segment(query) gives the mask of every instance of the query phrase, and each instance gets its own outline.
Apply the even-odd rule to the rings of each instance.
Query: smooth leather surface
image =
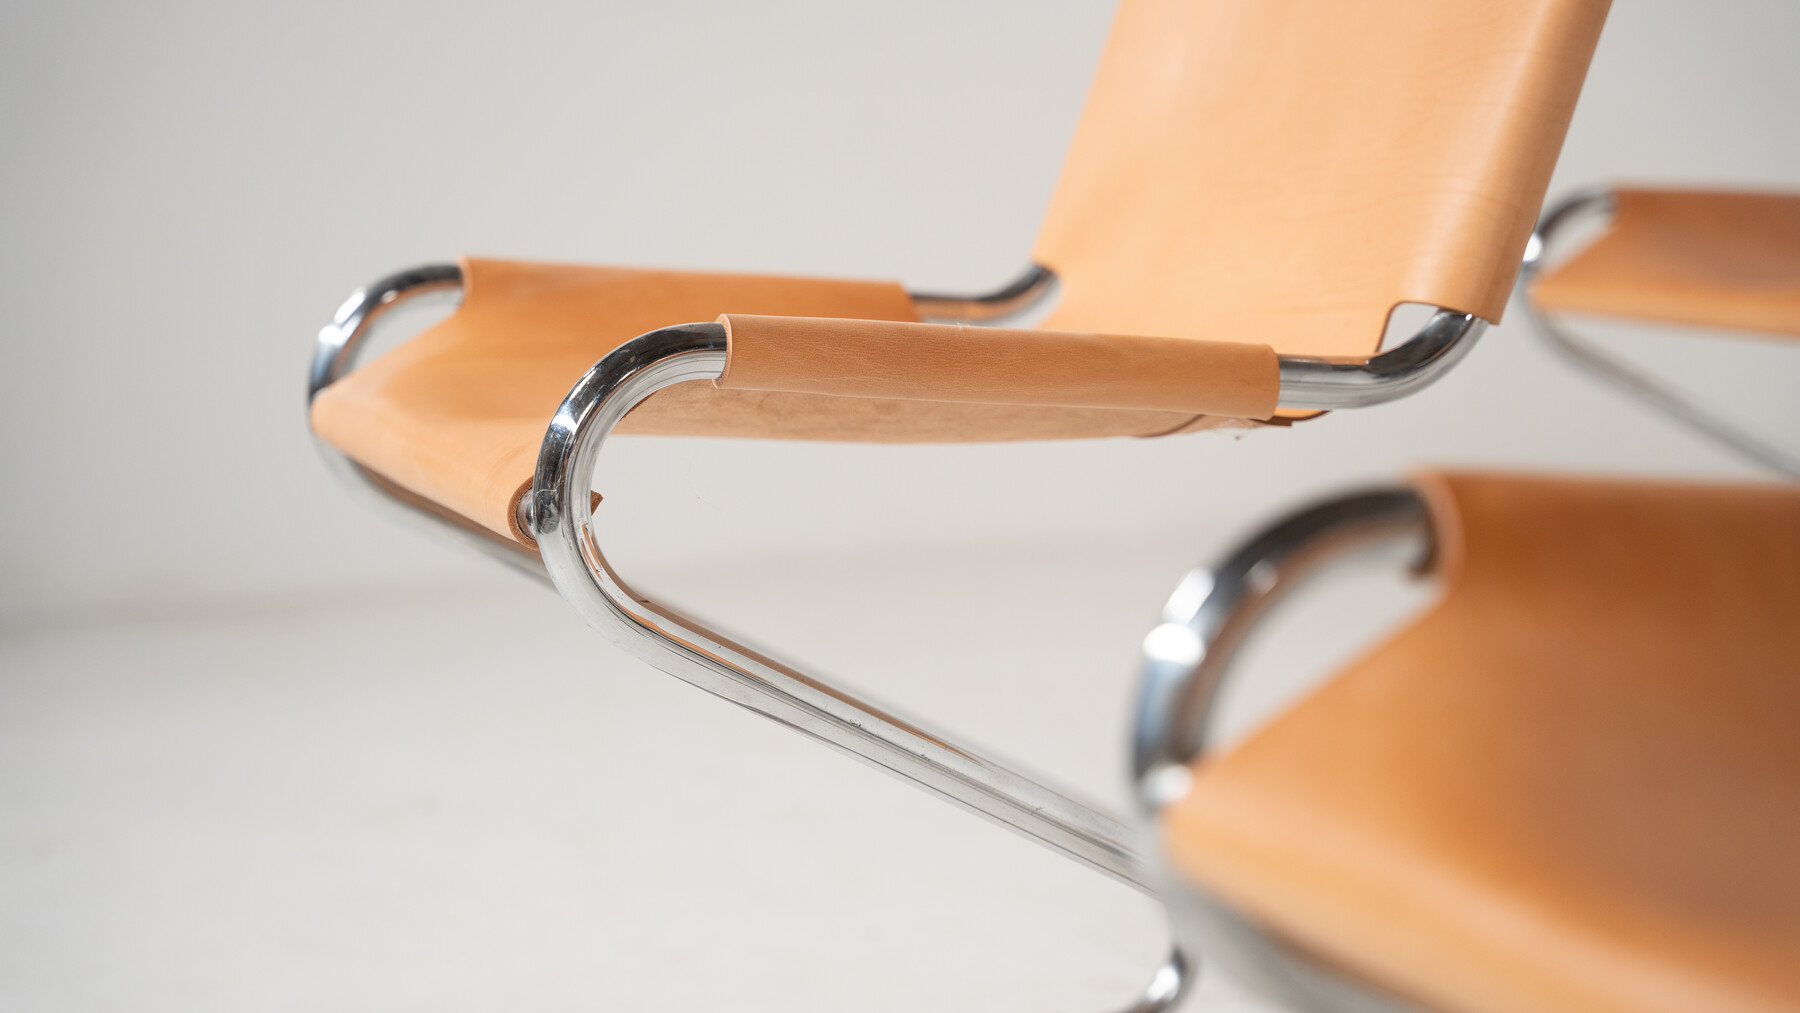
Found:
[[[1800,192],[1775,193],[1623,188],[1615,190],[1615,213],[1609,228],[1592,244],[1543,275],[1533,284],[1532,299],[1543,308],[1800,337]]]
[[[719,317],[729,334],[729,366],[717,383],[721,388],[794,391],[850,397],[1077,407],[1147,409],[1261,420],[1275,413],[1280,384],[1277,355],[1266,346],[1174,338],[1151,338],[931,324],[729,314]]]
[[[599,359],[626,340],[659,327],[713,319],[724,311],[898,320],[915,319],[908,295],[895,284],[742,276],[466,260],[464,301],[457,313],[321,391],[310,410],[315,431],[325,442],[403,487],[502,534],[530,542],[516,526],[514,505],[529,482],[549,419],[577,379]],[[903,442],[1046,439],[1170,433],[1227,423],[1188,412],[1140,411],[829,397],[814,394],[716,389],[710,381],[693,381],[659,392],[620,422],[620,433]]]
[[[1435,304],[1499,321],[1549,179],[1608,7],[1606,0],[1371,0],[1341,3],[1277,0],[1127,0],[1121,7],[1034,254],[1063,280],[1062,301],[1044,326],[1052,329],[1188,337],[1266,344],[1283,353],[1366,356],[1378,346],[1391,308],[1402,302]]]
[[[1606,0],[1559,0],[1330,3],[1319,0],[1125,0],[1036,254],[1059,274],[1064,294],[1046,330],[1137,336],[1105,349],[1086,339],[1053,339],[1077,359],[1064,364],[1011,361],[1015,374],[1063,369],[1055,399],[1088,407],[1042,407],[1043,390],[1011,389],[998,365],[977,384],[950,383],[968,356],[948,360],[929,329],[883,345],[883,375],[857,389],[881,396],[834,396],[843,377],[818,383],[828,366],[786,353],[764,362],[753,391],[693,382],[658,394],[622,423],[620,432],[897,441],[990,440],[1162,434],[1233,423],[1186,409],[1200,404],[1256,419],[1271,409],[1267,351],[1365,356],[1378,346],[1389,309],[1400,301],[1432,302],[1497,320],[1605,14]],[[897,285],[470,262],[465,306],[449,320],[321,393],[312,407],[315,432],[355,460],[430,500],[523,541],[513,511],[551,413],[581,373],[618,344],[650,329],[730,314],[915,321]],[[1181,393],[1149,361],[1209,367]],[[1247,357],[1147,340],[1167,337],[1242,344]],[[1075,361],[1126,373],[1093,376],[1076,397]],[[806,345],[821,352],[842,347],[825,336]]]
[[[1320,955],[1431,1006],[1456,1013],[1800,1010],[1800,488],[1708,487],[1449,475],[1427,478],[1446,590],[1431,612],[1229,752],[1197,765],[1192,792],[1163,812],[1165,851],[1183,875]]]

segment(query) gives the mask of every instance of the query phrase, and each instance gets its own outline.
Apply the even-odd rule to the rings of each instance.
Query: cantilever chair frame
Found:
[[[623,415],[658,391],[682,381],[720,377],[726,360],[726,331],[717,323],[691,323],[658,329],[628,341],[600,360],[575,384],[548,425],[529,493],[520,500],[520,526],[535,538],[537,551],[410,493],[316,439],[320,452],[341,478],[401,512],[553,585],[587,622],[620,647],[662,671],[762,714],[1162,900],[1162,877],[1139,828],[858,696],[751,649],[633,591],[610,566],[596,541],[590,491],[600,448]],[[1437,380],[1467,353],[1488,323],[1470,314],[1438,308],[1415,335],[1393,348],[1362,359],[1280,356],[1280,408],[1319,411],[1366,406],[1406,396]],[[462,276],[456,265],[431,265],[391,275],[353,293],[319,334],[309,380],[308,400],[351,371],[379,321],[397,304],[461,296]],[[914,307],[927,319],[996,324],[1041,303],[1057,287],[1052,272],[1036,265],[1017,281],[991,294],[971,297],[913,294]],[[1150,1013],[1173,1006],[1192,979],[1192,965],[1178,944],[1132,1011]]]
[[[1575,192],[1545,212],[1528,242],[1517,284],[1526,317],[1532,326],[1549,344],[1580,367],[1718,443],[1786,476],[1800,479],[1800,456],[1766,441],[1583,337],[1554,313],[1537,305],[1532,296],[1532,283],[1544,267],[1548,255],[1572,233],[1609,222],[1617,210],[1615,193],[1605,187],[1594,187]]]
[[[1245,640],[1273,606],[1340,566],[1396,563],[1423,572],[1433,555],[1435,537],[1425,503],[1415,489],[1400,487],[1354,493],[1307,507],[1276,521],[1242,543],[1215,565],[1190,571],[1167,602],[1159,624],[1145,637],[1131,743],[1131,768],[1138,804],[1150,818],[1189,790],[1190,764],[1208,752],[1213,714]],[[1164,890],[1175,937],[1182,951],[1214,958],[1248,986],[1297,1009],[1323,1013],[1416,1013],[1417,1007],[1367,981],[1329,965],[1244,919],[1221,900],[1171,876]]]

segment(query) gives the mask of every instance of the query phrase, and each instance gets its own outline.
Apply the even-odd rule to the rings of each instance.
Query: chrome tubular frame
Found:
[[[1438,308],[1418,332],[1395,348],[1364,358],[1338,358],[1279,355],[1280,385],[1278,408],[1297,411],[1326,411],[1370,406],[1413,394],[1440,379],[1470,351],[1488,324],[1474,315]],[[1035,263],[1012,283],[987,295],[967,296],[912,293],[913,303],[925,320],[993,325],[1007,322],[1055,295],[1058,281],[1052,271]]]
[[[1297,512],[1264,529],[1212,567],[1192,570],[1169,599],[1159,623],[1145,638],[1132,741],[1132,770],[1140,806],[1150,818],[1188,790],[1190,764],[1207,751],[1210,719],[1238,652],[1250,632],[1276,603],[1337,566],[1367,562],[1372,557],[1422,568],[1433,547],[1427,510],[1416,492],[1405,488],[1370,491],[1337,499]],[[1239,979],[1292,1008],[1323,1013],[1353,1010],[1374,1013],[1404,1013],[1414,1008],[1374,986],[1326,964],[1251,923],[1217,899],[1187,884],[1170,885],[1166,897],[1183,947],[1219,962]]]
[[[608,564],[596,541],[590,488],[601,448],[619,418],[651,394],[676,382],[720,376],[725,362],[725,333],[719,324],[679,325],[652,332],[619,346],[581,378],[551,421],[538,461],[532,491],[520,502],[521,525],[538,543],[537,554],[410,493],[315,440],[334,472],[415,521],[445,532],[553,584],[583,618],[626,651],[678,678],[775,720],[1158,898],[1144,842],[1134,826],[894,712],[753,650],[631,590]],[[399,272],[354,293],[320,334],[309,385],[309,399],[353,368],[376,320],[402,300],[460,291],[460,271],[453,264]],[[1193,967],[1175,947],[1127,1013],[1162,1013],[1178,1001],[1193,980]]]
[[[522,523],[536,539],[552,581],[579,614],[615,644],[660,669],[807,734],[1134,886],[1150,890],[1150,878],[1136,833],[1124,823],[877,705],[769,658],[631,590],[612,569],[598,546],[589,494],[599,451],[617,421],[637,404],[664,387],[687,380],[719,377],[725,365],[725,333],[721,324],[689,324],[652,332],[619,347],[580,380],[550,423],[529,497],[521,502]]]
[[[1585,340],[1532,299],[1532,283],[1541,270],[1553,244],[1572,227],[1610,219],[1616,209],[1616,199],[1608,189],[1597,187],[1574,193],[1547,211],[1539,222],[1527,246],[1518,282],[1525,314],[1534,328],[1548,343],[1575,364],[1719,444],[1788,477],[1800,478],[1800,456],[1773,444],[1731,422],[1640,369]]]
[[[1278,408],[1299,411],[1324,411],[1371,406],[1413,394],[1438,380],[1468,354],[1489,323],[1473,315],[1439,308],[1418,332],[1397,346],[1365,358],[1343,358],[1279,355],[1280,389]],[[458,265],[441,263],[399,272],[353,292],[320,335],[309,383],[309,399],[352,367],[368,328],[400,300],[440,295],[460,300],[462,279]],[[970,296],[910,292],[915,309],[928,321],[1000,325],[1054,298],[1059,285],[1053,271],[1034,263],[1014,281],[990,293]],[[1534,263],[1528,251],[1527,269]]]
[[[625,650],[665,672],[760,713],[1161,899],[1161,879],[1140,832],[1124,821],[894,712],[766,656],[632,590],[613,570],[598,546],[589,494],[600,449],[624,413],[660,389],[685,380],[719,377],[726,361],[723,327],[708,323],[664,327],[623,344],[580,379],[554,417],[542,445],[532,489],[520,504],[520,525],[538,542],[538,553],[413,494],[314,440],[333,471],[374,499],[553,585],[587,622]],[[1465,354],[1486,323],[1472,316],[1440,310],[1413,340],[1365,360],[1281,357],[1281,408],[1325,410],[1374,404],[1408,394],[1432,382]],[[320,334],[309,381],[308,400],[353,369],[373,327],[401,301],[461,295],[462,276],[456,265],[431,265],[388,276],[352,294]],[[1014,318],[1054,294],[1055,274],[1035,265],[1011,285],[981,296],[913,295],[921,317],[992,325]],[[1177,945],[1130,1013],[1157,1013],[1174,1005],[1193,979],[1193,967]]]
[[[621,648],[664,672],[776,721],[1145,892],[1158,896],[1139,833],[1118,818],[881,706],[760,653],[630,589],[606,561],[596,538],[590,489],[601,448],[617,422],[635,406],[662,388],[691,379],[717,379],[725,367],[726,334],[722,325],[707,323],[664,328],[625,343],[582,377],[554,416],[541,450],[531,492],[521,503],[521,526],[533,534],[555,587],[588,623]],[[1157,1013],[1175,1003],[1190,980],[1189,962],[1177,948],[1157,971],[1132,1013]]]
[[[457,264],[423,266],[391,274],[351,293],[327,325],[320,330],[309,375],[307,396],[309,406],[318,393],[355,368],[374,330],[390,310],[404,302],[414,305],[432,302],[459,303],[462,297],[462,274]],[[425,530],[438,532],[536,578],[549,582],[538,555],[514,541],[418,496],[354,462],[315,436],[314,443],[330,470],[379,510],[394,512],[404,521],[426,521]]]

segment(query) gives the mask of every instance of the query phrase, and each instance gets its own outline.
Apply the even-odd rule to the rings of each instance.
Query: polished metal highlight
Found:
[[[1054,273],[1041,265],[1033,264],[1015,280],[993,292],[971,296],[951,294],[913,292],[909,294],[921,318],[927,322],[970,323],[997,325],[1012,321],[1053,297],[1058,287],[1058,281]]]
[[[1188,765],[1207,750],[1210,718],[1235,656],[1246,637],[1273,605],[1330,565],[1359,560],[1374,552],[1387,556],[1398,550],[1417,565],[1430,549],[1425,507],[1411,489],[1388,489],[1347,496],[1299,511],[1268,527],[1212,567],[1192,570],[1164,606],[1161,621],[1145,638],[1132,741],[1132,777],[1140,789],[1140,804],[1152,814],[1182,789]]]
[[[1583,339],[1534,301],[1532,282],[1540,272],[1553,243],[1573,226],[1610,219],[1616,209],[1616,197],[1606,188],[1592,188],[1572,194],[1544,214],[1529,241],[1518,282],[1525,314],[1532,327],[1555,349],[1583,369],[1723,446],[1788,477],[1800,478],[1800,457],[1755,435],[1624,360]]]
[[[1244,639],[1276,603],[1332,568],[1378,557],[1422,569],[1433,545],[1427,509],[1414,489],[1374,490],[1333,500],[1297,512],[1262,530],[1212,567],[1193,570],[1170,597],[1158,625],[1145,637],[1131,748],[1131,762],[1139,804],[1150,819],[1188,789],[1190,765],[1207,751],[1212,714]],[[1324,1012],[1410,1013],[1414,1007],[1301,951],[1244,918],[1219,899],[1186,883],[1170,882],[1164,893],[1182,946],[1230,969],[1234,978],[1297,1010]]]
[[[520,503],[521,525],[540,545],[537,553],[413,494],[315,440],[324,458],[346,481],[392,507],[408,520],[442,532],[553,583],[581,616],[630,653],[673,675],[782,723],[1157,897],[1143,842],[1127,823],[883,708],[779,663],[630,590],[610,567],[594,539],[592,505],[587,493],[601,446],[618,420],[634,405],[669,384],[721,375],[726,339],[721,325],[709,323],[664,328],[625,343],[590,370],[576,385],[549,425],[532,490]],[[461,272],[453,265],[437,265],[394,274],[352,294],[320,335],[307,391],[309,399],[353,368],[376,320],[401,301],[460,292]],[[1127,1013],[1161,1013],[1176,1004],[1193,980],[1192,965],[1175,947]]]
[[[1439,309],[1417,333],[1398,346],[1363,359],[1279,355],[1280,389],[1278,404],[1281,409],[1319,411],[1367,407],[1411,395],[1437,381],[1466,356],[1486,328],[1488,322],[1470,314]]]
[[[308,404],[324,388],[354,369],[361,350],[377,321],[388,311],[403,301],[418,303],[434,297],[459,305],[462,297],[463,281],[461,267],[455,264],[431,264],[397,272],[356,290],[342,303],[330,322],[319,333],[308,384]]]
[[[459,303],[463,295],[461,268],[454,264],[435,264],[397,272],[353,292],[318,335],[308,380],[307,405],[325,388],[355,368],[372,335],[388,312],[404,302],[417,305],[433,301]],[[476,550],[536,579],[549,580],[537,554],[475,522],[421,497],[353,461],[314,435],[314,444],[327,466],[360,496],[378,509],[420,526]]]
[[[1394,348],[1366,358],[1344,358],[1279,355],[1280,377],[1278,408],[1297,411],[1323,411],[1372,406],[1412,394],[1439,380],[1469,352],[1489,324],[1473,315],[1438,308],[1429,321],[1413,336]],[[974,296],[910,293],[915,307],[927,322],[1002,324],[1024,315],[1054,295],[1058,284],[1054,272],[1035,263],[1014,282],[991,293]]]
[[[601,448],[618,421],[635,406],[665,387],[693,379],[717,379],[725,368],[726,332],[718,323],[700,323],[660,329],[625,343],[582,376],[552,419],[541,450],[531,491],[521,504],[521,524],[536,540],[548,571],[560,593],[588,623],[620,647],[666,673],[786,725],[888,773],[1155,896],[1156,890],[1139,835],[1122,821],[907,718],[760,653],[630,589],[607,562],[596,537],[591,488]],[[1176,1002],[1189,978],[1186,957],[1177,949],[1157,972],[1134,1012],[1156,1013]]]
[[[1157,897],[1161,881],[1139,832],[1120,819],[874,704],[765,656],[631,590],[610,567],[597,543],[589,494],[600,448],[620,418],[633,406],[671,383],[721,376],[725,362],[725,333],[718,324],[690,324],[657,330],[621,345],[579,380],[549,424],[531,491],[520,503],[520,526],[538,542],[538,553],[411,493],[315,440],[325,461],[345,480],[388,507],[555,586],[583,618],[620,646],[655,667],[782,723]],[[1465,353],[1484,324],[1471,316],[1440,312],[1412,341],[1364,361],[1282,357],[1282,408],[1318,410],[1361,406],[1403,396],[1431,382]],[[462,273],[456,265],[433,265],[393,274],[353,294],[319,335],[308,387],[308,400],[352,369],[374,326],[401,301],[461,295]],[[915,294],[915,303],[925,318],[993,324],[1028,311],[1055,292],[1054,274],[1035,266],[1017,281],[993,294],[970,297]],[[1157,1013],[1174,1005],[1193,979],[1193,966],[1178,945],[1129,1013]]]
[[[970,748],[761,654],[635,592],[612,570],[599,547],[589,495],[599,451],[616,423],[634,406],[664,387],[687,380],[718,378],[725,365],[725,330],[709,322],[665,328],[627,342],[586,373],[553,417],[541,450],[532,489],[522,506],[522,520],[535,539],[554,584],[581,616],[613,642],[659,669],[803,732],[1134,886],[1153,892],[1138,835],[1122,821],[1022,775]]]

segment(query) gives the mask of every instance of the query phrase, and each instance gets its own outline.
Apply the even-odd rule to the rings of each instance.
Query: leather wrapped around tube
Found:
[[[546,426],[573,383],[594,363],[639,334],[671,324],[710,319],[730,310],[914,321],[912,302],[898,284],[466,259],[462,262],[465,296],[460,309],[424,332],[343,377],[318,394],[309,413],[319,438],[396,486],[527,545],[530,537],[516,526],[516,503],[529,485]],[[786,391],[721,390],[703,379],[660,390],[619,423],[620,434],[740,437],[887,443],[1034,440],[1159,435],[1232,424],[1232,419],[1181,412],[1047,406],[1007,400],[995,403],[832,397]]]
[[[976,403],[1174,411],[1246,419],[1269,419],[1277,408],[1280,372],[1275,351],[1264,345],[1177,338],[1122,336],[885,321],[725,314],[718,318],[728,331],[728,361],[718,386],[723,389],[779,391],[852,397]]]

